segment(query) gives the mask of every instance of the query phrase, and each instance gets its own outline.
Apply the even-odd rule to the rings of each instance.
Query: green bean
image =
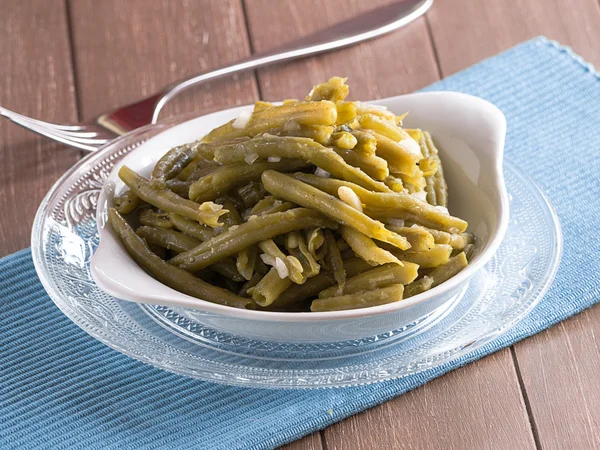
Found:
[[[342,289],[345,283],[347,274],[343,262],[341,255],[334,237],[330,230],[326,230],[324,234],[325,241],[327,246],[326,261],[329,269],[332,273],[339,289]]]
[[[406,149],[404,145],[402,145],[402,140],[400,143],[378,133],[372,132],[377,142],[377,148],[376,152],[378,156],[386,160],[388,164],[390,171],[395,174],[397,173],[412,176],[416,174],[418,169],[417,164],[421,155],[417,155]]]
[[[235,225],[240,225],[243,221],[234,203],[229,198],[222,197],[218,199],[217,198],[216,203],[222,205],[224,209],[228,211],[223,217],[223,230],[221,232]]]
[[[297,208],[282,213],[278,213],[257,217],[236,227],[232,227],[223,233],[204,242],[194,249],[178,255],[171,259],[171,263],[190,271],[196,271],[234,254],[251,245],[294,230],[318,227],[329,228],[335,228],[335,224],[328,220],[318,212],[303,208]]]
[[[264,188],[263,184],[257,181],[253,181],[237,189],[237,193],[246,207],[250,207],[254,205],[266,196],[267,192]]]
[[[141,224],[148,226],[162,228],[172,228],[173,226],[166,213],[158,213],[154,211],[149,208],[143,208],[138,210],[138,218]]]
[[[283,212],[298,206],[290,202],[285,202],[281,200],[274,196],[268,196],[257,202],[247,214],[249,218],[253,215],[261,215],[270,214],[278,212]]]
[[[351,150],[357,145],[358,141],[354,135],[347,131],[343,131],[341,132],[333,133],[331,138],[336,147],[342,149],[346,149]],[[362,156],[366,156],[364,155],[361,153]]]
[[[276,136],[265,134],[239,144],[231,145],[224,143],[214,151],[214,160],[226,165],[244,162],[247,157],[257,156],[262,159],[275,156],[283,158],[302,159],[330,173],[336,177],[349,180],[368,189],[381,192],[390,192],[389,188],[382,183],[374,180],[361,170],[346,163],[335,151],[307,138],[287,137]]]
[[[323,298],[332,297],[338,295],[345,295],[382,288],[395,284],[408,284],[415,280],[418,275],[418,265],[406,262],[402,267],[396,264],[388,264],[380,266],[359,274],[348,279],[342,291],[338,293],[336,287],[331,287],[324,290],[319,293],[319,298]]]
[[[465,253],[463,252],[451,258],[445,264],[441,265],[422,278],[413,282],[406,286],[405,294],[405,298],[416,295],[429,289],[435,287],[454,276],[467,266],[468,262]]]
[[[474,239],[472,233],[449,233],[442,231],[420,227],[418,227],[430,233],[432,236],[436,244],[448,244],[454,249],[463,250],[467,245],[472,243]],[[411,229],[419,229],[416,227],[411,227]]]
[[[436,172],[433,176],[433,180],[436,197],[436,201],[437,205],[447,207],[448,201],[448,193],[447,186],[443,172],[443,167],[440,160],[438,151],[434,144],[430,134],[427,132],[424,133],[425,136],[426,144],[432,156],[436,158],[438,163],[438,168]]]
[[[157,280],[178,291],[208,301],[234,307],[243,308],[251,307],[253,303],[250,299],[239,297],[226,290],[204,282],[193,275],[164,261],[153,253],[148,247],[142,238],[137,235],[114,208],[110,208],[108,214],[108,220],[112,229],[117,235],[131,257]]]
[[[377,142],[374,136],[368,132],[356,130],[352,130],[351,133],[357,140],[357,144],[355,145],[354,150],[358,153],[360,153],[366,156],[373,156],[376,154],[376,150]]]
[[[251,279],[244,283],[238,293],[238,295],[243,296],[251,296],[251,295],[248,291],[252,288],[257,285],[259,281],[263,278],[263,275],[259,274],[260,273],[255,272],[252,277]]]
[[[301,160],[284,160],[279,162],[257,162],[251,165],[245,163],[223,166],[218,168],[209,174],[194,182],[189,189],[189,198],[200,203],[206,201],[213,200],[222,195],[238,187],[260,179],[261,174],[266,170],[270,169],[282,172],[287,172],[301,170],[309,166],[307,163]]]
[[[286,244],[286,248],[292,257],[293,256],[301,263],[303,270],[302,274],[305,279],[310,278],[316,275],[320,272],[320,266],[309,250],[307,244],[303,235],[296,231],[287,234]]]
[[[319,84],[314,87],[306,98],[307,101],[315,101],[328,100],[334,102],[343,101],[347,96],[349,92],[349,86],[345,83],[348,78],[332,77],[327,82]]]
[[[177,179],[173,179],[166,182],[166,188],[177,194],[179,196],[185,199],[189,199],[189,188],[191,183],[187,181],[182,181]]]
[[[143,200],[164,211],[178,214],[183,216],[211,226],[219,226],[219,217],[227,212],[220,207],[215,209],[217,205],[207,202],[200,205],[192,201],[180,197],[176,194],[166,189],[155,189],[151,181],[139,175],[126,166],[122,166],[119,172],[119,176],[124,183],[139,197]]]
[[[357,110],[356,106],[354,102],[338,102],[336,104],[337,114],[336,125],[340,125],[345,124],[352,122],[356,119],[357,115]]]
[[[351,227],[342,226],[340,231],[342,236],[352,249],[355,254],[372,265],[380,265],[389,263],[393,263],[399,265],[403,263],[390,252],[379,247],[367,236]]]
[[[466,257],[469,261],[473,256],[474,250],[475,249],[475,245],[474,243],[470,243],[465,246],[464,251]]]
[[[203,159],[200,155],[196,155],[177,175],[175,178],[181,181],[186,181],[197,168],[200,163]]]
[[[441,244],[435,244],[430,250],[424,251],[402,251],[392,250],[392,253],[401,260],[411,262],[417,264],[422,268],[432,268],[444,264],[449,260],[452,250],[452,246]]]
[[[148,243],[148,247],[154,254],[158,256],[162,259],[165,259],[167,255],[167,250],[166,248],[156,244]]]
[[[120,214],[128,214],[132,212],[139,206],[144,202],[132,191],[130,190],[119,196],[115,196],[113,202],[115,207]]]
[[[411,221],[430,228],[434,228],[453,233],[458,233],[466,230],[467,224],[464,220],[448,215],[431,205],[411,195],[404,193],[383,193],[369,191],[355,184],[345,181],[329,178],[325,178],[303,173],[295,173],[294,178],[333,195],[337,194],[339,187],[344,186],[350,187],[358,196],[362,203],[366,205],[365,209],[369,216],[383,219],[400,218]]]
[[[293,256],[285,255],[279,248],[271,238],[258,243],[259,247],[264,253],[261,258],[265,263],[277,269],[281,278],[289,277],[294,283],[301,284],[307,280],[303,274],[303,268],[299,260]],[[279,266],[278,260],[284,264],[285,268]],[[282,275],[281,271],[285,270],[286,274]]]
[[[282,128],[278,128],[269,130],[269,134],[280,136],[301,137],[311,139],[323,145],[328,145],[331,141],[332,134],[334,130],[334,127],[329,125],[299,125],[294,123],[289,125],[287,124]]]
[[[437,205],[436,194],[434,186],[434,179],[432,175],[428,176],[425,176],[425,184],[424,189],[427,194],[426,199],[429,204],[433,205]],[[422,131],[418,129],[420,137],[419,143],[421,151],[423,158],[419,163],[421,166],[421,163],[424,159],[431,158],[431,153],[429,148],[427,145],[424,133],[420,132]]]
[[[352,166],[357,167],[373,179],[380,181],[385,180],[389,175],[388,165],[386,160],[377,156],[367,156],[349,149],[333,148],[336,153],[343,158],[345,162]]]
[[[194,238],[173,230],[142,226],[137,229],[136,233],[150,243],[164,247],[177,253],[182,253],[190,250],[198,246],[201,242]],[[226,259],[215,263],[212,267],[214,270],[222,275],[235,281],[243,281],[244,279],[237,270],[235,265],[231,259]]]
[[[402,192],[404,191],[404,187],[403,183],[401,179],[393,176],[388,176],[382,181],[394,192]]]
[[[395,302],[403,299],[402,298],[404,287],[401,283],[383,288],[359,293],[314,300],[311,305],[311,312],[337,311],[362,308],[376,306]]]
[[[411,251],[425,251],[431,249],[436,242],[431,232],[422,227],[416,227],[396,226],[387,224],[386,227],[400,235],[405,237],[411,245]],[[440,233],[444,233],[451,236],[455,236],[444,232],[438,232]]]
[[[272,171],[265,171],[261,178],[266,189],[272,194],[302,206],[316,209],[340,223],[354,228],[372,238],[384,241],[396,246],[401,249],[407,249],[411,246],[406,239],[386,229],[382,223],[374,220],[335,197],[289,176]]]
[[[315,296],[320,292],[325,289],[336,284],[333,273],[321,271],[321,273],[309,279],[303,285],[292,284],[289,289],[283,292],[271,306],[271,309],[281,309]],[[360,258],[354,258],[344,263],[345,272],[348,277],[352,277],[371,268],[371,266]]]
[[[280,278],[278,272],[275,268],[271,268],[267,274],[260,280],[256,286],[250,289],[253,300],[260,306],[265,307],[271,305],[284,291],[290,287],[293,283],[289,278]]]
[[[214,235],[214,230],[206,225],[202,225],[195,221],[190,220],[177,214],[169,213],[168,215],[169,219],[174,226],[183,233],[203,242],[213,237]]]
[[[318,229],[308,230],[306,239],[309,251],[315,260],[319,261],[323,259],[325,255],[326,251],[325,241],[322,229],[316,228]]]
[[[168,151],[155,165],[152,172],[151,179],[155,186],[159,188],[164,188],[166,181],[175,177],[197,156],[196,145],[194,144],[188,144],[176,147]]]
[[[392,140],[397,142],[407,138],[409,135],[392,121],[383,119],[372,114],[364,114],[359,117],[358,121],[361,127],[365,129],[372,130]]]
[[[253,245],[241,250],[238,254],[236,260],[236,266],[237,270],[245,280],[251,280],[254,274],[254,270],[256,262],[258,255],[258,248]]]

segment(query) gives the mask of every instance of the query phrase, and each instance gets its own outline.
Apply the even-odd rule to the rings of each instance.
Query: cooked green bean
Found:
[[[350,133],[357,139],[357,143],[353,149],[358,153],[364,154],[366,156],[375,156],[376,152],[377,141],[373,135],[367,132],[356,130],[354,130]]]
[[[332,134],[334,131],[334,126],[326,125],[300,125],[296,124],[290,125],[286,124],[283,128],[278,128],[269,130],[269,134],[280,136],[288,136],[308,138],[313,140],[323,145],[327,145],[331,142]]]
[[[336,104],[337,114],[336,125],[341,125],[346,124],[352,122],[356,119],[357,114],[357,110],[354,102],[338,102]]]
[[[405,237],[411,245],[411,251],[425,251],[431,249],[436,242],[431,232],[422,227],[416,227],[396,226],[387,224],[386,227],[400,235]],[[444,233],[449,235],[449,233]]]
[[[308,184],[288,176],[272,171],[265,171],[261,178],[266,189],[274,195],[308,208],[315,208],[340,223],[354,228],[372,238],[384,241],[396,246],[401,249],[407,249],[411,246],[406,239],[386,229],[382,223],[374,220],[340,200]]]
[[[434,186],[434,180],[433,175],[424,175],[425,183],[424,189],[427,194],[426,196],[426,200],[429,204],[433,205],[437,205],[436,194]],[[420,146],[421,152],[423,159],[419,162],[420,168],[424,160],[432,158],[430,150],[426,143],[425,135],[423,134],[421,130],[414,130],[417,131],[420,138],[418,142]]]
[[[192,182],[177,180],[179,179],[174,179],[166,181],[166,188],[172,191],[181,197],[188,199],[189,197],[189,188]]]
[[[341,132],[337,132],[332,134],[331,138],[336,147],[343,149],[353,149],[357,145],[358,141],[354,135],[346,131]]]
[[[187,181],[190,176],[196,171],[198,167],[201,162],[205,162],[200,155],[196,155],[177,175],[175,178],[181,181]]]
[[[251,293],[253,300],[259,305],[263,307],[271,305],[284,291],[290,287],[293,283],[289,278],[280,278],[278,272],[275,268],[271,268],[269,271],[253,288],[249,289],[249,293]]]
[[[387,137],[373,131],[373,135],[377,142],[377,148],[376,152],[378,156],[386,160],[389,166],[390,172],[394,173],[405,174],[411,176],[416,175],[418,168],[417,164],[420,158],[420,154],[413,153],[403,141],[397,142]]]
[[[322,260],[324,258],[326,251],[325,241],[322,229],[316,228],[318,229],[308,230],[307,233],[307,241],[308,249],[312,256],[318,261]]]
[[[366,205],[366,210],[369,216],[383,219],[400,218],[407,220],[432,228],[453,233],[457,233],[466,231],[467,224],[464,220],[448,215],[431,205],[411,195],[404,193],[383,193],[369,191],[355,184],[345,181],[329,178],[325,178],[303,173],[295,173],[294,178],[315,187],[332,195],[337,194],[339,187],[344,186],[350,187],[358,196],[362,203]]]
[[[255,272],[250,280],[246,281],[242,286],[238,293],[238,295],[242,296],[246,296],[250,297],[252,293],[248,292],[251,288],[252,288],[257,285],[259,281],[263,278],[263,275],[259,274],[260,273]]]
[[[271,238],[258,243],[259,248],[263,251],[261,258],[266,264],[273,267],[278,271],[280,278],[288,278],[295,283],[301,284],[307,280],[303,274],[303,267],[298,259],[293,256],[285,255],[279,248]]]
[[[283,292],[271,306],[271,309],[277,310],[313,297],[323,290],[337,284],[332,272],[327,271],[321,271],[321,273],[309,279],[303,285],[292,284],[289,289]],[[348,277],[352,277],[356,275],[372,268],[369,264],[359,258],[354,258],[344,263],[345,272]]]
[[[162,228],[172,228],[173,226],[172,222],[168,219],[168,214],[164,213],[159,213],[154,211],[149,208],[142,208],[138,210],[138,218],[141,224],[148,226]]]
[[[119,176],[124,183],[139,197],[143,200],[164,211],[178,214],[183,216],[211,226],[219,226],[219,217],[227,212],[220,207],[216,208],[217,205],[207,202],[200,205],[192,201],[184,199],[172,192],[166,189],[155,189],[151,181],[137,174],[126,166],[122,166],[119,172]]]
[[[372,265],[381,265],[389,263],[393,263],[399,265],[403,263],[390,252],[379,247],[367,236],[351,227],[342,226],[340,230],[342,236],[349,245],[355,254]]]
[[[331,271],[339,289],[343,288],[347,275],[341,255],[334,237],[330,230],[325,230],[324,236],[327,247],[326,258],[326,262],[330,271]]]
[[[410,136],[392,121],[381,118],[372,114],[364,114],[359,117],[358,121],[361,127],[365,129],[372,130],[394,141],[400,141]]]
[[[332,297],[338,295],[345,295],[382,288],[395,284],[401,284],[406,285],[417,279],[419,266],[415,264],[406,262],[403,266],[395,264],[386,264],[361,273],[348,279],[341,292],[339,294],[336,287],[330,287],[320,292],[318,297],[323,298]]]
[[[394,192],[402,192],[404,191],[404,187],[403,183],[401,179],[393,176],[388,176],[382,181]]]
[[[449,260],[452,250],[451,246],[443,244],[437,244],[427,251],[403,251],[391,250],[394,255],[401,260],[411,262],[417,264],[422,268],[432,268],[444,264]]]
[[[246,308],[253,306],[253,301],[247,298],[240,297],[226,290],[207,283],[185,271],[164,261],[150,250],[142,238],[140,238],[114,208],[110,208],[108,212],[108,219],[112,229],[117,235],[129,254],[133,259],[156,279],[174,289],[189,295],[211,302],[239,308]]]
[[[266,196],[267,192],[264,188],[263,184],[257,181],[253,181],[237,189],[237,193],[246,207],[250,207],[254,205]]]
[[[190,250],[201,244],[200,241],[192,237],[173,230],[142,226],[137,229],[136,233],[150,243],[164,247],[177,253],[182,253]],[[237,270],[235,265],[231,259],[225,259],[214,264],[212,267],[215,271],[235,281],[243,281],[244,279]]]
[[[349,92],[349,87],[346,83],[347,78],[335,77],[331,77],[327,82],[314,86],[310,93],[306,98],[307,101],[313,101],[328,100],[334,102],[339,102],[344,100],[347,96]]]
[[[396,284],[383,288],[359,293],[326,298],[314,300],[311,304],[311,312],[335,311],[364,308],[386,304],[402,300],[404,288],[403,284]]]
[[[430,134],[428,132],[424,132],[426,143],[431,155],[432,156],[437,159],[438,165],[437,171],[433,176],[433,180],[435,193],[436,197],[436,205],[447,207],[448,201],[448,193],[447,186],[443,172],[443,167],[440,160],[438,151],[434,144]]]
[[[407,298],[418,294],[434,287],[435,287],[454,276],[468,265],[467,258],[464,252],[463,252],[449,259],[446,263],[439,266],[434,269],[428,274],[422,278],[413,282],[406,287],[405,296]]]
[[[213,237],[214,235],[214,230],[212,228],[205,225],[202,225],[195,221],[186,218],[177,214],[173,213],[168,214],[169,219],[174,226],[183,233],[203,242]]]
[[[164,188],[166,181],[175,177],[197,156],[196,146],[198,145],[193,144],[189,145],[184,145],[176,147],[168,151],[155,165],[152,172],[151,179],[155,186],[159,188]]]
[[[236,266],[237,270],[244,279],[249,281],[253,278],[257,258],[258,256],[258,248],[253,245],[239,251],[236,260]]]
[[[367,156],[349,149],[334,148],[334,151],[343,158],[345,162],[352,166],[359,168],[369,176],[375,180],[381,181],[386,179],[389,175],[388,165],[386,160],[377,156]]]
[[[281,213],[277,213],[259,217],[232,228],[204,242],[194,249],[178,255],[171,259],[171,263],[190,271],[196,271],[208,266],[215,262],[230,256],[251,245],[295,230],[318,227],[327,228],[336,228],[335,224],[316,211],[303,208],[297,208]]]
[[[261,161],[250,165],[245,163],[223,166],[218,168],[209,174],[194,182],[189,189],[189,198],[199,203],[212,200],[238,187],[260,179],[262,172],[269,169],[281,172],[288,172],[305,169],[309,165],[301,160],[286,159],[279,162],[271,162]]]
[[[470,233],[450,233],[438,230],[430,229],[422,227],[409,227],[412,229],[417,229],[421,228],[431,234],[436,244],[448,244],[454,249],[462,250],[467,245],[473,242],[473,235]]]
[[[129,190],[122,194],[114,197],[113,201],[115,209],[121,214],[128,214],[132,212],[139,206],[143,203],[142,201],[133,191]]]
[[[292,257],[293,256],[301,263],[303,270],[302,274],[305,279],[317,275],[320,271],[320,265],[309,250],[304,237],[301,233],[295,231],[288,234],[286,240],[286,248]]]
[[[276,136],[265,134],[241,143],[231,144],[224,143],[214,150],[214,160],[227,165],[245,162],[248,157],[257,157],[263,159],[274,156],[283,158],[300,159],[307,161],[341,179],[346,179],[371,190],[382,192],[390,192],[389,188],[382,183],[374,180],[361,170],[346,163],[335,151],[307,138],[287,137]]]

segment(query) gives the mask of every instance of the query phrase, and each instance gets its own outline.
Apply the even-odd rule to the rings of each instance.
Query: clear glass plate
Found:
[[[44,199],[35,220],[32,235],[32,252],[38,275],[53,301],[72,321],[101,342],[131,357],[163,369],[199,379],[251,387],[299,388],[352,386],[403,377],[446,363],[478,348],[504,333],[524,318],[545,293],[556,273],[562,252],[562,239],[558,220],[547,200],[531,179],[509,161],[505,165],[505,176],[510,198],[511,217],[508,232],[496,255],[472,280],[455,301],[400,329],[365,339],[339,342],[300,344],[257,341],[211,329],[198,322],[193,311],[189,310],[131,303],[107,295],[94,284],[89,271],[89,261],[98,243],[95,215],[96,201],[103,182],[116,162],[143,141],[187,119],[180,117],[163,123],[136,130],[108,147],[83,159],[59,180]]]

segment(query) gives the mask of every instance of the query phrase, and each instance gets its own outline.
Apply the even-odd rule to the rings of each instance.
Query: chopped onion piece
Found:
[[[250,153],[246,155],[244,159],[247,164],[252,165],[259,157],[259,155],[255,153]]]
[[[390,218],[392,219],[388,219],[387,222],[390,226],[399,227],[404,227],[405,223],[406,222],[402,219],[394,218]]]
[[[289,275],[289,271],[286,265],[281,259],[281,258],[277,257],[276,259],[275,257],[275,266],[274,266],[277,271],[280,278],[283,279],[287,278]]]
[[[398,145],[408,152],[412,154],[417,156],[421,156],[421,152],[420,145],[411,137],[407,137],[399,142]]]
[[[449,215],[450,215],[448,209],[446,207],[439,205],[434,207],[439,210],[444,214]]]
[[[324,170],[319,167],[318,166],[314,173],[314,175],[324,178],[330,178],[331,174],[328,172]]]
[[[357,210],[363,213],[363,208],[360,199],[356,193],[350,188],[346,186],[340,186],[338,189],[338,195],[340,199]]]
[[[240,113],[240,115],[236,118],[232,124],[232,127],[237,129],[241,129],[245,128],[250,120],[252,113],[252,111],[248,110],[249,111],[244,111]]]
[[[414,192],[412,195],[422,201],[426,201],[427,193],[424,191],[417,191],[419,192]]]
[[[279,162],[281,161],[281,157],[275,156],[271,156],[269,157],[268,158],[268,162]]]

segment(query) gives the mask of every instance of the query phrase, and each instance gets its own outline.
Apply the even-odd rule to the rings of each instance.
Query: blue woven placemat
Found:
[[[553,287],[525,321],[498,340],[461,359],[432,370],[404,379],[364,387],[311,391],[278,391],[229,387],[184,378],[142,364],[112,350],[90,337],[67,319],[47,297],[35,273],[28,249],[0,260],[0,448],[213,448],[226,449],[269,448],[294,440],[355,413],[399,395],[453,369],[538,332],[600,301],[599,215],[600,207],[600,75],[568,50],[541,38],[524,43],[427,88],[468,92],[491,101],[503,110],[508,120],[506,155],[528,171],[547,193],[560,218],[565,240],[563,261]]]

